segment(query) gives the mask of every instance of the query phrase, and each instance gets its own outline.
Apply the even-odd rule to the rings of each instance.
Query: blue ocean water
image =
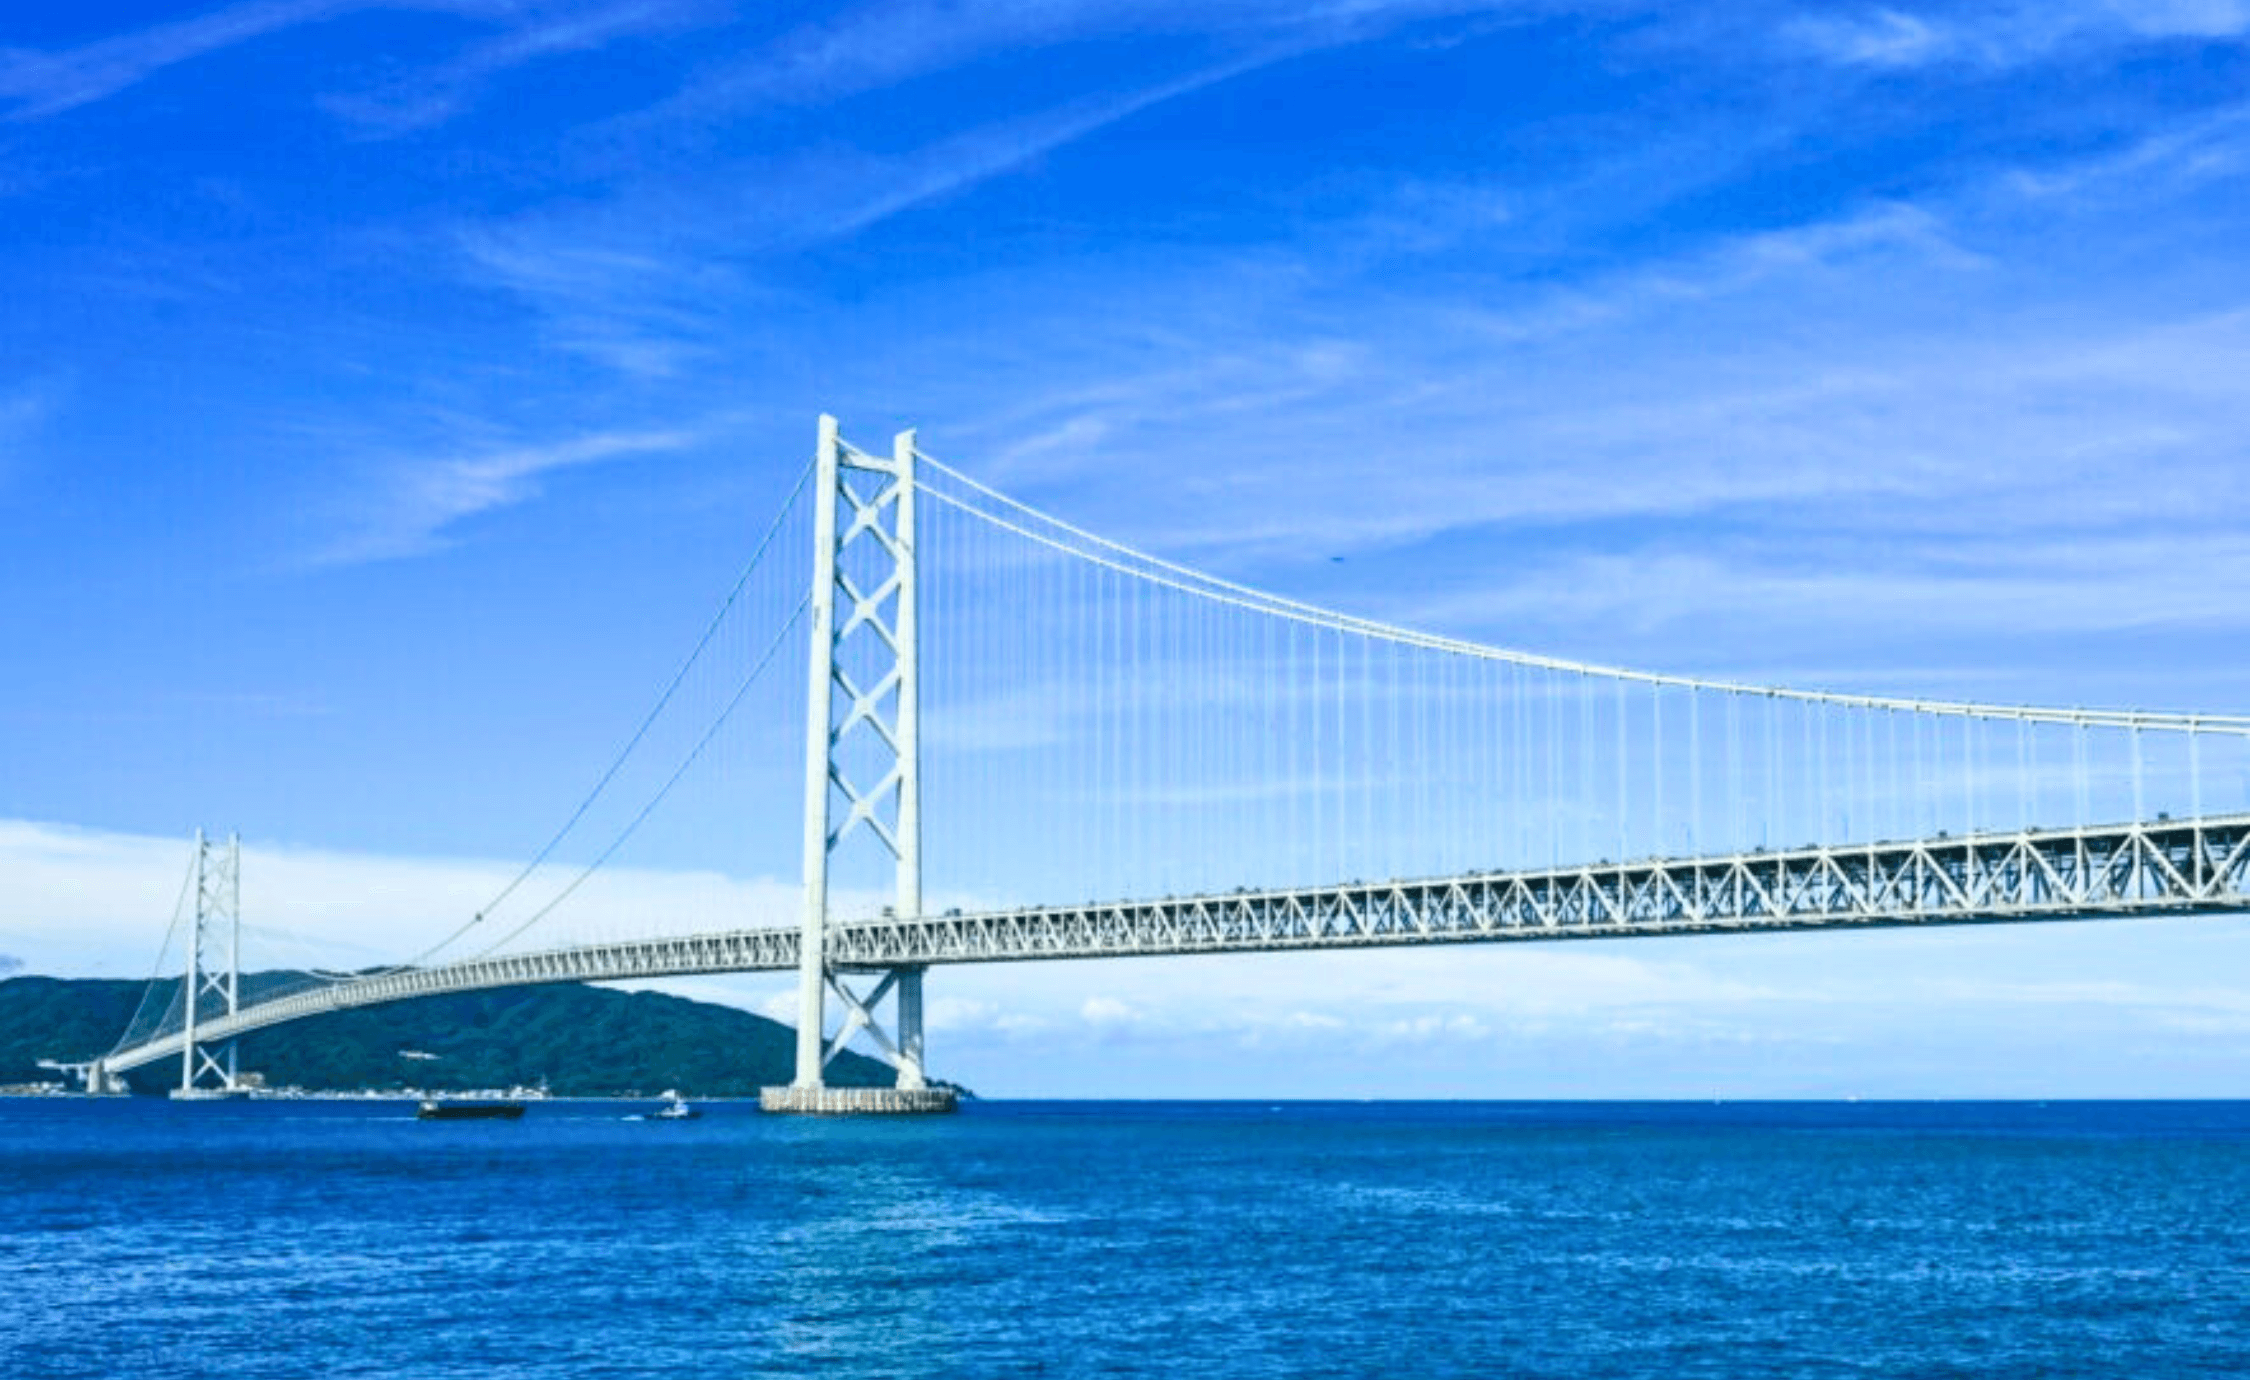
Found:
[[[197,1377],[1012,1376],[2210,1376],[2250,1374],[2250,1104],[976,1104],[950,1120],[817,1122],[716,1103],[692,1124],[629,1122],[615,1103],[539,1103],[521,1123],[417,1123],[409,1103],[0,1102],[0,1376]]]

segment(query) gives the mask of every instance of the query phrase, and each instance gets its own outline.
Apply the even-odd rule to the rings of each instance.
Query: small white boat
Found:
[[[659,1121],[681,1121],[701,1118],[701,1112],[685,1101],[676,1091],[668,1090],[662,1096],[665,1104],[653,1113],[629,1115],[626,1120]]]

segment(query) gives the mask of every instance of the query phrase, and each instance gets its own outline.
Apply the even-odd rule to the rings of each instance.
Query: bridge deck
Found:
[[[1612,864],[1518,872],[908,918],[839,925],[827,937],[829,960],[840,968],[1477,942],[1615,938],[1736,931],[2044,921],[2250,911],[2250,815],[2196,820]],[[387,973],[260,1003],[200,1025],[199,1038],[208,1043],[309,1016],[432,995],[515,985],[795,969],[797,931],[768,928],[566,948]],[[105,1067],[116,1073],[181,1053],[174,1033],[110,1055]]]

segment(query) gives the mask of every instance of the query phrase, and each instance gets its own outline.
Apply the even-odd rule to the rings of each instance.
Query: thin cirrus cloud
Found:
[[[1803,635],[1831,626],[1840,608],[1875,628],[1915,627],[1928,636],[2112,632],[2157,628],[2217,630],[2240,626],[2242,612],[2229,593],[2250,578],[2250,542],[2220,534],[2168,538],[2067,539],[2026,548],[2013,543],[2005,560],[1963,563],[1943,544],[1903,544],[1810,566],[1792,553],[1750,547],[1662,546],[1499,567],[1473,589],[1412,605],[1412,615],[1441,627],[1489,629],[1602,625],[1639,636],[1657,630],[1706,627],[1712,608],[1728,608],[1739,626]]]
[[[20,121],[52,116],[111,97],[171,67],[276,33],[376,7],[382,0],[251,0],[192,17],[117,35],[61,51],[0,50],[0,98],[14,101],[9,117]],[[441,0],[430,0],[419,8],[458,8]]]
[[[1843,66],[1900,71],[1949,62],[1984,68],[2009,67],[2048,58],[2069,45],[2142,40],[2231,38],[2250,31],[2250,4],[2240,0],[2076,0],[2066,3],[1991,8],[1980,13],[1948,9],[1936,14],[1880,5],[1851,13],[1802,14],[1782,26],[1784,36],[1794,47]]]
[[[1952,52],[1957,44],[1953,32],[1916,15],[1883,8],[1867,14],[1841,18],[1829,16],[1805,17],[1788,26],[1788,33],[1807,48],[1831,60],[1848,65],[1887,68],[1913,67],[1936,60]]]
[[[452,530],[469,519],[527,502],[541,494],[541,480],[555,472],[683,450],[697,442],[697,434],[682,430],[609,430],[552,443],[492,450],[449,459],[395,462],[384,468],[379,493],[356,514],[345,535],[318,552],[314,564],[351,564],[423,554],[444,544]]]
[[[1849,488],[1896,489],[1906,482],[1898,468],[1810,465],[1778,455],[1762,465],[1669,463],[1655,483],[1585,485],[1564,455],[1618,451],[1637,442],[1738,428],[1780,411],[1827,407],[1850,380],[1807,378],[1793,356],[1779,378],[1716,389],[1689,369],[1678,401],[1596,407],[1551,374],[1532,393],[1495,376],[1513,354],[1635,329],[1650,315],[1796,289],[1807,281],[1916,269],[1945,275],[1974,267],[1977,257],[1953,244],[1939,218],[1912,206],[1887,204],[1783,231],[1757,231],[1610,279],[1538,294],[1509,309],[1431,302],[1411,294],[1377,294],[1358,305],[1345,334],[1313,334],[1249,303],[1200,313],[1181,329],[1194,340],[1164,343],[1145,372],[1113,369],[1097,384],[1070,383],[1010,401],[1004,415],[977,428],[997,441],[977,462],[1032,485],[1072,481],[1107,464],[1158,463],[1172,436],[1183,431],[1229,441],[1214,447],[1234,455],[1229,483],[1237,493],[1274,486],[1271,503],[1248,505],[1278,522],[1277,540],[1309,538],[1335,549],[1400,541],[1479,522],[1695,511],[1734,499],[1777,499]],[[1338,502],[1318,477],[1361,473],[1348,459],[1411,424],[1432,453],[1458,452],[1458,464],[1390,476],[1381,502]],[[1256,544],[1261,533],[1235,512],[1210,537],[1213,545]],[[1523,464],[1512,466],[1481,440],[1502,422]],[[1204,532],[1174,523],[1169,540],[1201,546]],[[1455,477],[1508,475],[1508,482],[1462,489]],[[1292,457],[1270,471],[1256,461],[1266,451]],[[1316,277],[1322,251],[1311,248],[1302,277]],[[1138,289],[1163,301],[1185,295],[1142,284]],[[1308,485],[1309,504],[1287,494]],[[1303,432],[1286,443],[1276,426]]]
[[[706,350],[715,325],[715,305],[737,297],[744,287],[739,274],[713,256],[636,243],[635,238],[566,222],[532,221],[518,224],[463,227],[453,238],[461,272],[473,283],[517,297],[538,312],[548,344],[634,378],[658,379],[672,376]]]
[[[2199,267],[2191,257],[2168,260],[2156,275],[2095,260],[2066,270],[2074,280],[2132,277],[2145,291],[2057,321],[2040,304],[2057,299],[2051,269],[2026,247],[2065,224],[2083,253],[2103,254],[2117,199],[2096,193],[2125,178],[2167,206],[2167,223],[2184,229],[2211,221],[2201,191],[2239,159],[2236,110],[2152,131],[2124,152],[2043,164],[2037,176],[1983,169],[1916,202],[1884,201],[1780,228],[1752,230],[1558,285],[1496,283],[1489,293],[1435,302],[1407,287],[1372,289],[1333,301],[1218,302],[1188,339],[1151,354],[1152,368],[1024,387],[982,427],[1015,480],[1073,484],[1117,466],[1155,466],[1185,442],[1226,456],[1231,514],[1142,514],[1178,549],[1341,551],[1410,542],[1476,526],[1721,514],[1854,494],[1879,503],[1886,528],[2036,532],[2057,523],[2082,528],[2090,511],[2062,478],[2096,486],[2125,457],[2201,492],[2239,492],[2230,440],[2250,423],[2238,390],[2246,317],[2227,306],[2226,275],[2201,274],[2192,295],[2157,290]],[[1406,426],[1443,465],[1391,474],[1375,494],[1340,490]],[[1314,231],[1288,249],[1297,281],[1334,283],[1333,253]],[[2122,524],[2154,517],[2160,486],[2111,491],[2101,509]],[[1162,284],[1137,283],[1143,299],[1181,299]],[[1091,301],[1082,317],[1120,317]]]
[[[410,133],[443,122],[470,106],[481,87],[506,71],[545,59],[592,51],[621,40],[675,31],[698,22],[709,7],[692,0],[627,0],[567,8],[550,14],[539,13],[521,25],[464,49],[454,58],[369,90],[333,93],[320,98],[323,109],[370,135],[381,137]]]
[[[595,4],[501,0],[249,0],[184,19],[163,23],[55,51],[0,49],[0,101],[13,102],[5,117],[19,122],[51,117],[113,97],[173,67],[290,30],[375,11],[425,12],[503,27],[503,33],[409,83],[375,95],[332,98],[335,113],[373,125],[403,128],[434,122],[462,106],[467,88],[503,69],[549,56],[581,50],[678,20],[681,0],[609,0]]]
[[[967,65],[991,55],[1117,37],[1201,35],[1248,50],[1301,51],[1367,37],[1412,20],[1529,7],[1496,0],[1351,0],[1347,3],[1274,3],[1264,0],[1204,5],[1174,0],[1103,0],[1071,5],[1004,0],[972,5],[896,0],[859,6],[838,16],[793,27],[743,57],[691,80],[672,96],[623,122],[628,125],[714,119],[761,106],[832,102]]]
[[[727,288],[740,287],[739,265],[852,239],[895,218],[1012,174],[1148,110],[1321,49],[1364,41],[1414,19],[1508,8],[1480,0],[1390,0],[1386,3],[1301,6],[1254,4],[1212,8],[1151,0],[1087,7],[875,5],[787,32],[653,106],[608,123],[605,141],[631,151],[650,130],[716,121],[764,104],[827,103],[946,71],[996,52],[1128,32],[1203,33],[1218,37],[1218,55],[1174,75],[941,134],[903,152],[876,154],[844,147],[702,168],[686,177],[633,177],[593,207],[467,228],[457,237],[470,278],[525,300],[545,320],[549,342],[637,377],[673,376],[711,335]]]
[[[2223,516],[2247,494],[2230,442],[2250,421],[2235,380],[2250,351],[2249,317],[2230,313],[2149,329],[2128,322],[2066,338],[1939,342],[1909,331],[1856,343],[1850,356],[1809,363],[1793,339],[1696,362],[1625,352],[1617,360],[1636,374],[1629,398],[1600,376],[1546,375],[1527,385],[1497,365],[1462,372],[1449,345],[1368,365],[1340,389],[1319,383],[1286,356],[1253,362],[1213,340],[1212,396],[1187,392],[1169,375],[1091,403],[1072,395],[1048,432],[1088,439],[1036,457],[1045,481],[1070,483],[1105,466],[1144,469],[1185,438],[1232,457],[1229,512],[1205,517],[1191,505],[1139,519],[1161,528],[1173,552],[1346,552],[1406,545],[1472,529],[1780,515],[1811,505],[1856,514],[1838,534],[1881,531],[1890,542],[2007,538],[2010,563],[1980,576],[1953,572],[1958,596],[1992,580],[1991,599],[1938,600],[1948,618],[2011,624],[2019,613],[2093,628],[2234,620],[2235,606],[2167,577],[2167,571],[2241,566]],[[1362,460],[1410,426],[1431,462],[1368,485]],[[1275,392],[1294,382],[1308,389],[1285,422],[1225,410],[1227,392]],[[1536,581],[1648,613],[1629,582],[1589,581],[1548,570]],[[1687,606],[1739,606],[1710,578],[1661,583]],[[2116,537],[2115,563],[2042,569],[2041,552],[2063,558]],[[2030,587],[2045,579],[2088,586],[2085,600],[2039,600]],[[1902,608],[1935,592],[1908,569],[1892,564]],[[2154,524],[2169,532],[2169,550],[2151,553],[2127,539]],[[2213,496],[2200,520],[2176,510],[2183,490]],[[2127,456],[2148,483],[2114,482]],[[1451,372],[1458,381],[1433,389],[1421,377]]]
[[[598,207],[462,228],[455,240],[468,279],[517,298],[538,313],[550,343],[636,377],[674,375],[714,335],[727,300],[750,289],[741,264],[849,239],[887,221],[1009,174],[1148,109],[1266,66],[1296,50],[1268,48],[1116,95],[1092,98],[955,133],[903,154],[826,153],[734,166],[723,176],[699,177],[688,184],[652,183],[628,188]]]

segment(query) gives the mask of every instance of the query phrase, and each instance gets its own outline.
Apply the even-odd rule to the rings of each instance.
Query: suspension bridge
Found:
[[[200,838],[148,995],[114,1049],[78,1070],[96,1092],[134,1068],[175,1061],[183,1094],[223,1094],[238,1086],[235,1041],[252,1031],[341,1010],[499,986],[772,971],[798,974],[796,1079],[764,1097],[770,1110],[820,1112],[945,1110],[954,1094],[925,1076],[924,977],[941,964],[2232,913],[2250,909],[2250,716],[1891,698],[1678,676],[1527,654],[1344,614],[1237,584],[1108,540],[1009,498],[897,437],[888,455],[854,448],[823,417],[816,450],[675,675],[546,845],[444,936],[397,962],[268,965],[247,985],[239,847]],[[863,1035],[897,1067],[895,1089],[828,1087],[826,1064]],[[789,839],[800,888],[751,887],[744,875],[786,875]]]

